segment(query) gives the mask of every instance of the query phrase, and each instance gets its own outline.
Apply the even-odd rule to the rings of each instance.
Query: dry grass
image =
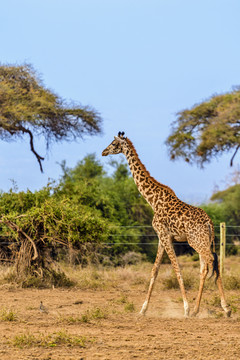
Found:
[[[0,321],[8,321],[13,322],[11,321],[16,321],[18,320],[18,316],[16,312],[15,311],[11,309],[3,308],[0,312]]]
[[[128,289],[134,287],[147,290],[149,284],[152,266],[154,266],[150,263],[145,262],[135,265],[128,265],[124,267],[117,267],[115,268],[99,266],[88,266],[84,268],[80,266],[72,266],[64,264],[59,265],[64,274],[65,273],[75,287],[84,290],[88,289],[95,290],[107,290],[114,288]],[[178,258],[182,272],[184,282],[186,289],[197,290],[199,285],[199,260],[190,256],[185,255]],[[224,276],[223,278],[224,286],[227,290],[235,290],[240,288],[240,280],[239,276],[240,270],[240,265],[239,256],[226,257]],[[177,289],[179,286],[174,272],[173,272],[171,264],[161,264],[157,281],[155,286],[159,290]],[[12,272],[12,267],[0,266],[0,285],[5,286],[19,286],[14,282],[14,278],[11,276]],[[216,286],[213,278],[205,280],[205,289],[214,290]]]
[[[62,345],[71,346],[85,347],[87,341],[85,337],[72,335],[63,330],[46,335],[42,333],[35,334],[26,333],[15,336],[10,343],[12,346],[22,348],[25,347],[54,347]]]
[[[185,287],[187,290],[190,289],[197,290],[199,285],[199,268],[200,266],[199,261],[192,261],[192,257],[184,255],[178,258],[179,260]],[[227,290],[233,290],[240,289],[240,280],[239,276],[240,270],[240,258],[237,256],[230,256],[225,259],[225,268],[223,278],[224,288]],[[163,285],[162,287],[164,290],[175,289],[179,287],[177,279],[175,274],[172,269],[171,264],[167,269],[167,265],[161,265],[165,267],[165,271],[161,273],[160,277]],[[205,282],[204,288],[208,290],[212,290],[216,289],[216,286],[214,277],[210,278],[210,272]]]
[[[200,311],[197,318],[184,319],[181,294],[170,264],[162,264],[159,273],[146,317],[137,317],[145,298],[150,279],[152,264],[147,263],[115,268],[109,268],[89,266],[85,268],[60,265],[67,276],[75,282],[75,286],[70,288],[26,289],[14,288],[14,283],[9,284],[5,282],[3,274],[7,269],[0,270],[2,285],[0,284],[1,296],[5,304],[0,321],[1,335],[0,358],[4,360],[12,360],[38,358],[47,359],[51,357],[55,359],[116,359],[120,358],[129,359],[135,357],[143,359],[159,359],[159,353],[162,359],[191,359],[198,356],[200,342],[203,359],[217,358],[220,352],[225,359],[237,359],[240,347],[239,338],[240,308],[238,283],[240,268],[239,257],[226,258],[224,279],[225,287],[231,288],[225,292],[232,309],[232,317],[227,319],[220,305],[218,290],[213,279],[207,280]],[[187,295],[190,305],[190,315],[193,310],[199,284],[199,261],[192,261],[191,257],[178,257],[185,284],[189,289]],[[48,307],[49,315],[39,312],[40,299]],[[179,346],[183,340],[183,334],[189,338],[184,347]],[[177,355],[183,347],[185,352]],[[170,284],[165,291],[166,282]],[[194,352],[192,344],[196,344]]]
[[[133,312],[135,311],[135,307],[133,303],[131,302],[127,302],[124,307],[125,312],[126,311]]]
[[[58,320],[61,323],[73,324],[80,323],[90,323],[91,321],[105,319],[108,317],[108,311],[105,309],[103,309],[98,307],[94,307],[96,308],[93,308],[84,312],[81,316],[60,316]]]
[[[226,274],[224,277],[224,285],[227,290],[231,290],[240,289],[240,277],[232,274]]]
[[[175,274],[172,269],[170,269],[164,273],[162,277],[162,287],[164,290],[175,289],[179,288],[179,286],[177,278]],[[185,290],[194,289],[197,287],[197,281],[196,276],[193,276],[191,271],[188,269],[184,270],[183,269],[182,273],[184,281]]]
[[[62,268],[66,274],[75,283],[77,288],[85,289],[100,290],[105,290],[109,289],[113,287],[118,287],[120,282],[121,283],[127,282],[126,283],[132,286],[144,285],[147,286],[149,281],[149,278],[151,271],[152,264],[148,263],[144,263],[136,265],[128,265],[124,267],[118,267],[114,268],[99,266],[90,266],[83,268],[80,266],[71,267],[66,265],[62,265]]]

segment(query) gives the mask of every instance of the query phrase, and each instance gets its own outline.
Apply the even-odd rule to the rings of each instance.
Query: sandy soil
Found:
[[[40,359],[44,360],[59,359],[69,360],[92,359],[169,359],[200,359],[235,360],[240,358],[240,326],[239,307],[231,318],[222,317],[221,308],[210,306],[207,300],[213,297],[212,291],[206,291],[199,315],[195,318],[184,319],[179,290],[154,291],[149,309],[146,316],[139,318],[138,313],[145,298],[146,290],[143,286],[132,288],[119,285],[109,290],[85,290],[73,289],[69,290],[57,289],[46,290],[28,289],[14,289],[6,285],[0,288],[1,304],[0,309],[10,309],[18,315],[17,321],[0,321],[0,360]],[[85,348],[79,345],[61,344],[40,346],[40,344],[23,344],[17,345],[16,338],[22,335],[46,338],[50,334],[58,333],[62,331],[70,336],[85,337]],[[48,315],[39,311],[40,300],[49,309]],[[227,295],[232,298],[240,300],[240,293],[233,291]],[[196,291],[190,291],[188,294],[192,308]],[[103,318],[91,316],[100,307]],[[83,323],[83,314],[88,316]]]

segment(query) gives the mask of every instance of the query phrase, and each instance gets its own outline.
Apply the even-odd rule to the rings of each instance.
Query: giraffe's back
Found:
[[[167,194],[168,201],[164,200],[164,206],[159,206],[159,208],[156,208],[154,217],[167,226],[169,232],[179,241],[186,241],[186,237],[187,238],[194,236],[198,236],[206,238],[208,241],[212,242],[214,235],[214,229],[213,224],[210,218],[204,210],[198,207],[193,206],[186,203],[177,198],[177,196],[172,194]]]

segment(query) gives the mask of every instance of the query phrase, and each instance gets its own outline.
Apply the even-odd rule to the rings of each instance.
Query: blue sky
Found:
[[[42,76],[44,84],[65,99],[92,106],[99,111],[103,119],[103,135],[87,138],[74,143],[53,144],[47,155],[43,139],[37,139],[35,145],[38,152],[46,156],[43,166],[44,174],[40,173],[37,161],[29,150],[28,138],[17,142],[0,142],[0,189],[6,191],[12,186],[11,179],[15,180],[20,190],[36,190],[47,184],[49,178],[57,180],[61,173],[59,163],[65,159],[68,166],[72,167],[88,153],[96,153],[98,158],[108,166],[109,158],[101,158],[101,152],[112,140],[119,130],[124,131],[134,144],[142,161],[153,176],[161,182],[173,188],[177,195],[185,201],[196,202],[208,200],[215,186],[224,187],[224,179],[233,170],[228,166],[231,153],[213,161],[203,170],[187,164],[183,161],[171,162],[164,143],[170,132],[170,124],[175,120],[177,112],[209,98],[212,94],[230,91],[233,85],[240,85],[240,48],[239,44],[240,30],[240,2],[236,0],[204,0],[198,1],[174,0],[9,0],[1,3],[0,22],[1,45],[0,60],[2,64],[8,63],[13,64],[31,63]]]

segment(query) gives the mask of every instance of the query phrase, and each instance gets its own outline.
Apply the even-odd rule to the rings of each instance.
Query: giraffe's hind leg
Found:
[[[153,266],[151,274],[151,278],[149,287],[146,300],[145,301],[140,312],[141,315],[144,315],[147,309],[151,295],[153,289],[154,283],[157,277],[159,269],[163,255],[164,251],[164,248],[160,242],[159,242],[157,254],[155,262]]]
[[[208,270],[212,271],[213,268],[214,270],[214,261],[217,261],[217,258],[214,259],[214,258],[210,250],[209,249],[209,253],[204,256],[200,256],[200,282],[198,295],[196,301],[195,307],[192,316],[195,316],[199,311],[200,303],[202,295],[204,283],[208,273]],[[223,288],[222,281],[220,274],[219,274],[216,281],[220,295],[221,301],[221,305],[227,316],[229,318],[231,314],[231,310],[227,304],[226,301]],[[218,262],[217,265],[218,269],[219,267]]]
[[[216,272],[216,281],[218,288],[220,296],[221,301],[221,305],[227,316],[228,317],[232,316],[231,315],[231,309],[228,305],[226,301],[223,287],[222,280],[220,273],[220,267],[218,262],[218,258],[216,253],[213,253],[214,257],[214,260],[212,264],[213,272],[213,273]]]
[[[231,308],[227,305],[224,292],[223,288],[222,281],[220,274],[219,275],[216,281],[217,283],[218,288],[220,295],[221,301],[221,305],[227,316],[228,317],[232,316],[231,315]]]

